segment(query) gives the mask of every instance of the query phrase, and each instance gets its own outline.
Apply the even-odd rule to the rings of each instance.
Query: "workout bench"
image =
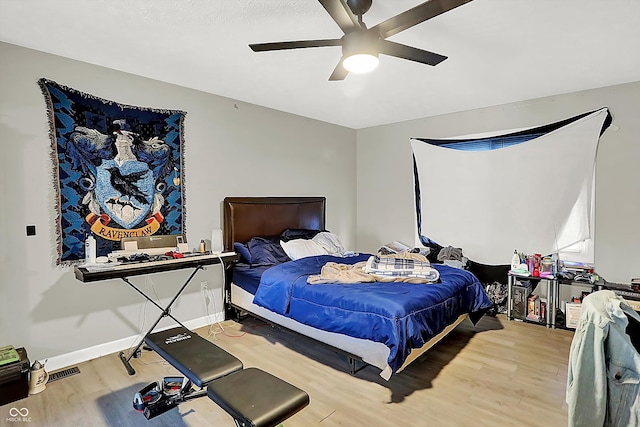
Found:
[[[308,405],[309,397],[307,393],[288,383],[268,373],[256,368],[244,369],[241,361],[216,345],[183,327],[179,326],[167,330],[149,334],[145,338],[145,343],[186,377],[166,377],[161,385],[155,382],[148,385],[135,395],[133,405],[135,409],[142,411],[148,420],[178,406],[182,402],[206,395],[232,416],[237,427],[274,427]],[[200,390],[193,389],[190,384],[196,385]]]

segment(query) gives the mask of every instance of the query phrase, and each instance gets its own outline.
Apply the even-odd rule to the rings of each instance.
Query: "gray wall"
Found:
[[[187,240],[193,248],[203,238],[210,238],[212,228],[221,228],[221,202],[225,196],[260,196],[321,195],[327,197],[328,228],[341,236],[347,246],[355,247],[355,192],[356,134],[354,130],[288,114],[7,44],[0,43],[0,142],[3,152],[0,162],[2,201],[0,214],[0,345],[26,346],[31,360],[49,358],[120,340],[128,347],[142,328],[142,314],[146,313],[145,331],[158,314],[157,308],[148,303],[145,311],[142,297],[120,280],[83,284],[75,279],[71,268],[55,268],[55,196],[49,152],[50,140],[44,99],[36,80],[43,77],[97,96],[125,104],[187,111],[185,128]],[[200,294],[200,281],[205,280],[220,294],[222,270],[218,267],[211,267],[195,276],[195,282],[178,302],[172,314],[181,320],[199,319],[222,310],[220,298],[206,309]],[[135,278],[134,283],[145,289],[153,284],[164,305],[189,273],[184,271]],[[29,223],[37,226],[37,236],[27,237],[25,228]]]
[[[439,138],[534,126],[553,122],[602,107],[609,107],[613,118],[613,126],[606,131],[600,140],[596,163],[595,265],[601,275],[611,282],[629,283],[631,278],[640,276],[640,122],[638,114],[640,107],[640,81],[627,84],[538,99],[410,121],[360,130],[357,135],[358,154],[357,158],[358,200],[357,233],[359,250],[374,250],[389,240],[400,240],[412,244],[415,239],[415,217],[412,160],[412,154],[409,139],[413,137],[426,137]],[[433,177],[434,185],[446,185],[447,180],[455,177]],[[509,264],[511,253],[504,255],[504,263]],[[518,247],[517,236],[513,236],[514,248]]]

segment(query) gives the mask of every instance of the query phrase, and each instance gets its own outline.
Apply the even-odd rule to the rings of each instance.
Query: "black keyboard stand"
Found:
[[[124,351],[120,352],[119,356],[129,375],[134,375],[135,371],[130,362],[131,358],[135,357],[145,340],[163,318],[169,317],[183,327],[185,326],[170,313],[171,307],[183,292],[196,274],[207,265],[222,264],[223,268],[228,268],[231,264],[239,259],[239,255],[232,253],[225,253],[218,255],[204,255],[163,261],[147,262],[131,265],[119,265],[112,268],[106,267],[92,268],[75,266],[75,277],[82,282],[90,282],[120,278],[131,287],[160,310],[161,314],[145,334],[130,355],[126,356]],[[193,268],[192,272],[165,308],[160,305],[129,280],[129,276],[135,276],[182,269]]]
[[[160,315],[148,330],[130,355],[126,357],[124,352],[120,352],[119,356],[125,367],[129,375],[134,375],[136,370],[131,366],[130,361],[137,353],[139,349],[144,343],[144,338],[150,334],[164,317],[169,317],[179,324],[181,326],[186,328],[183,324],[170,314],[170,309],[173,304],[182,293],[199,270],[203,269],[203,265],[198,265],[190,275],[166,307],[162,307],[137,287],[125,277],[121,279],[128,284],[146,299],[163,312]]]

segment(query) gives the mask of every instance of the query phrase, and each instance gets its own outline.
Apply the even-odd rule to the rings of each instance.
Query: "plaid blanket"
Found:
[[[415,259],[374,255],[369,258],[364,268],[364,272],[377,276],[381,276],[385,278],[395,278],[404,277],[422,279],[431,282],[435,282],[439,280],[439,271],[430,266],[429,261],[420,261]]]

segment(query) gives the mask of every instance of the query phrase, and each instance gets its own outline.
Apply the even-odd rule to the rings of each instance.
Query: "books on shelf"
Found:
[[[10,346],[0,347],[0,367],[7,364],[16,362],[20,360],[20,356],[16,350],[13,346],[9,345]]]

